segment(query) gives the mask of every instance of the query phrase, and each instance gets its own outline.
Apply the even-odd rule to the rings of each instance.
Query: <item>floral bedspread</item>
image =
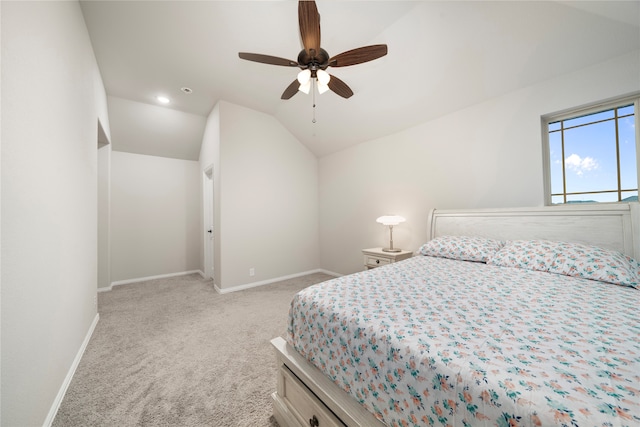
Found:
[[[295,296],[290,309],[288,340],[293,347],[388,426],[640,426],[640,290],[589,280],[541,272],[417,255],[408,260],[328,281],[305,289]]]

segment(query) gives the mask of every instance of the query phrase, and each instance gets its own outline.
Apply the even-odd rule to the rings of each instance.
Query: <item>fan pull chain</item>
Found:
[[[311,87],[312,93],[313,111],[312,123],[316,124],[316,116],[315,118],[316,106],[315,98],[316,90],[315,86],[316,82],[316,79],[312,79],[312,89]]]

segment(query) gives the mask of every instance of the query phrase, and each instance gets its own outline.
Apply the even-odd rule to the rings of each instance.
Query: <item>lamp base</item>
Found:
[[[390,252],[394,253],[397,252],[401,252],[401,249],[393,248],[383,248],[382,251],[385,252]]]

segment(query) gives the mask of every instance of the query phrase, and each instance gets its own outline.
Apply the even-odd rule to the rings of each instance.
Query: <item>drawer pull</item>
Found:
[[[310,427],[319,427],[319,422],[316,416],[314,414],[313,416],[310,420],[309,418],[309,423]]]
[[[376,264],[379,264],[380,262],[380,261],[378,258],[376,261]]]

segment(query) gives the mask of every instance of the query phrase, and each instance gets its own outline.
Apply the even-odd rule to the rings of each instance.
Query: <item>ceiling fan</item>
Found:
[[[296,79],[283,92],[281,99],[291,99],[299,90],[308,93],[313,79],[317,80],[318,91],[322,93],[329,90],[344,98],[352,97],[353,92],[346,83],[325,71],[329,67],[341,67],[359,64],[377,59],[387,54],[387,44],[381,44],[362,47],[347,51],[332,57],[320,46],[320,17],[314,0],[300,0],[298,6],[298,15],[301,38],[304,49],[299,52],[297,61],[273,56],[253,53],[239,52],[239,57],[246,60],[273,65],[297,67],[302,70]]]

